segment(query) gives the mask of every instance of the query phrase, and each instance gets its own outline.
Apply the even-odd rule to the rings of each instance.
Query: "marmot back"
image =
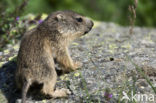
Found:
[[[51,14],[40,24],[35,28],[25,33],[21,42],[20,49],[18,55],[17,61],[16,80],[17,87],[21,89],[22,87],[22,103],[25,103],[26,95],[30,85],[32,85],[32,83],[36,82],[43,85],[41,92],[54,98],[61,97],[66,97],[71,92],[67,89],[63,89],[65,88],[54,90],[57,78],[57,75],[55,69],[54,58],[56,58],[56,60],[62,68],[63,72],[68,72],[73,71],[80,67],[82,63],[78,62],[74,62],[70,56],[69,52],[68,51],[68,46],[72,40],[73,40],[89,32],[93,26],[93,22],[87,18],[79,14],[72,11],[59,11]]]

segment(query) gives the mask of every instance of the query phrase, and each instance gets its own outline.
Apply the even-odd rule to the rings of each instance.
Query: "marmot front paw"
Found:
[[[74,68],[76,69],[81,68],[83,64],[81,62],[77,61],[75,62],[74,63]]]

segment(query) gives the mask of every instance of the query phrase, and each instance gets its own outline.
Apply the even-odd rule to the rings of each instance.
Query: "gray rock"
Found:
[[[58,78],[57,87],[62,87],[71,89],[72,94],[68,98],[54,99],[47,99],[43,98],[42,100],[38,100],[34,99],[34,95],[29,95],[27,99],[30,103],[85,103],[89,101],[91,103],[98,103],[96,102],[105,103],[105,102],[112,103],[116,103],[119,98],[116,94],[120,94],[123,91],[127,92],[132,90],[130,87],[136,88],[136,92],[140,91],[144,93],[153,93],[153,90],[147,86],[148,84],[144,82],[139,82],[140,72],[138,72],[132,62],[136,64],[142,69],[143,66],[148,66],[156,69],[156,46],[155,48],[156,42],[156,29],[145,28],[135,27],[132,35],[129,34],[129,27],[122,27],[118,25],[111,23],[106,23],[102,22],[99,26],[95,27],[90,33],[79,39],[74,42],[70,47],[71,55],[74,60],[82,61],[83,65],[81,69],[73,72],[66,75],[63,75]],[[15,85],[13,80],[14,76],[14,72],[16,68],[16,63],[13,61],[9,62],[0,68],[0,90],[3,90],[0,94],[0,101],[6,102],[5,96],[9,95],[7,99],[19,103],[21,98],[14,85]],[[4,62],[14,55],[17,55],[17,50],[9,49],[13,46],[8,46],[8,51],[9,50],[13,50],[7,55],[0,54],[4,59],[0,62]],[[106,91],[106,87],[110,89],[109,93],[113,95],[111,98],[106,98],[104,95]],[[137,86],[140,85],[144,87],[144,89],[141,89]],[[150,77],[147,72],[144,76]],[[140,78],[144,81],[147,81],[143,78]],[[154,72],[154,69],[151,70]]]

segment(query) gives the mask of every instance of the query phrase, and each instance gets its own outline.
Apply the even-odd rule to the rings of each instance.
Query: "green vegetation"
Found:
[[[25,27],[23,24],[25,23],[26,19],[22,19],[26,16],[31,13],[37,16],[40,14],[47,13],[47,14],[58,10],[73,10],[80,13],[84,15],[92,18],[95,20],[103,21],[108,22],[114,22],[123,25],[132,25],[133,22],[130,21],[128,17],[132,17],[130,12],[128,9],[129,6],[134,4],[135,0],[1,0],[0,3],[0,51],[6,44],[10,43],[14,43],[17,41],[13,39],[15,39],[20,37],[23,32],[25,32]],[[136,19],[133,25],[144,26],[155,27],[156,25],[156,14],[155,9],[156,11],[156,5],[155,7],[156,1],[154,0],[149,0],[151,1],[145,0],[139,0],[138,3],[136,10]],[[20,23],[18,22],[16,21],[20,21]]]
[[[118,23],[123,25],[127,25],[129,24],[128,17],[129,16],[128,7],[130,5],[135,1],[133,0],[30,0],[29,4],[28,5],[27,13],[31,12],[34,13],[48,13],[52,11],[59,10],[70,9],[81,13],[85,15],[87,15],[95,19],[103,21],[110,21]],[[155,9],[156,11],[156,5],[155,7],[156,1],[154,0],[139,0],[138,3],[137,11],[136,25],[143,26],[156,26],[156,14]]]
[[[6,0],[7,1],[2,0],[0,3],[0,50],[2,50],[3,46],[4,48],[6,44],[11,43],[15,43],[17,38],[19,38],[21,33],[22,34],[25,30],[25,28],[22,22],[21,24],[19,21],[20,17],[18,16],[21,16],[27,3],[26,1],[20,2],[20,0],[15,1],[15,0],[14,1]]]
[[[36,14],[41,13],[49,13],[53,11],[59,10],[70,9],[81,13],[85,15],[87,15],[95,19],[103,21],[110,21],[118,23],[123,25],[127,25],[129,24],[128,19],[129,12],[128,11],[128,6],[132,4],[135,1],[133,0],[28,0],[29,1],[25,12],[24,11],[25,14],[32,13]],[[138,3],[138,5],[136,11],[137,12],[136,25],[143,26],[156,26],[156,14],[155,9],[156,11],[156,5],[155,7],[156,1],[154,0],[139,0]],[[2,0],[0,3],[1,12],[5,10],[8,12],[12,12],[16,7],[18,5],[24,0]],[[4,6],[5,4],[5,8]]]

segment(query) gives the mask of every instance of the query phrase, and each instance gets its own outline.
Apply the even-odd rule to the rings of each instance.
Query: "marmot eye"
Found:
[[[83,21],[82,18],[77,18],[75,19],[79,22],[82,22]]]

